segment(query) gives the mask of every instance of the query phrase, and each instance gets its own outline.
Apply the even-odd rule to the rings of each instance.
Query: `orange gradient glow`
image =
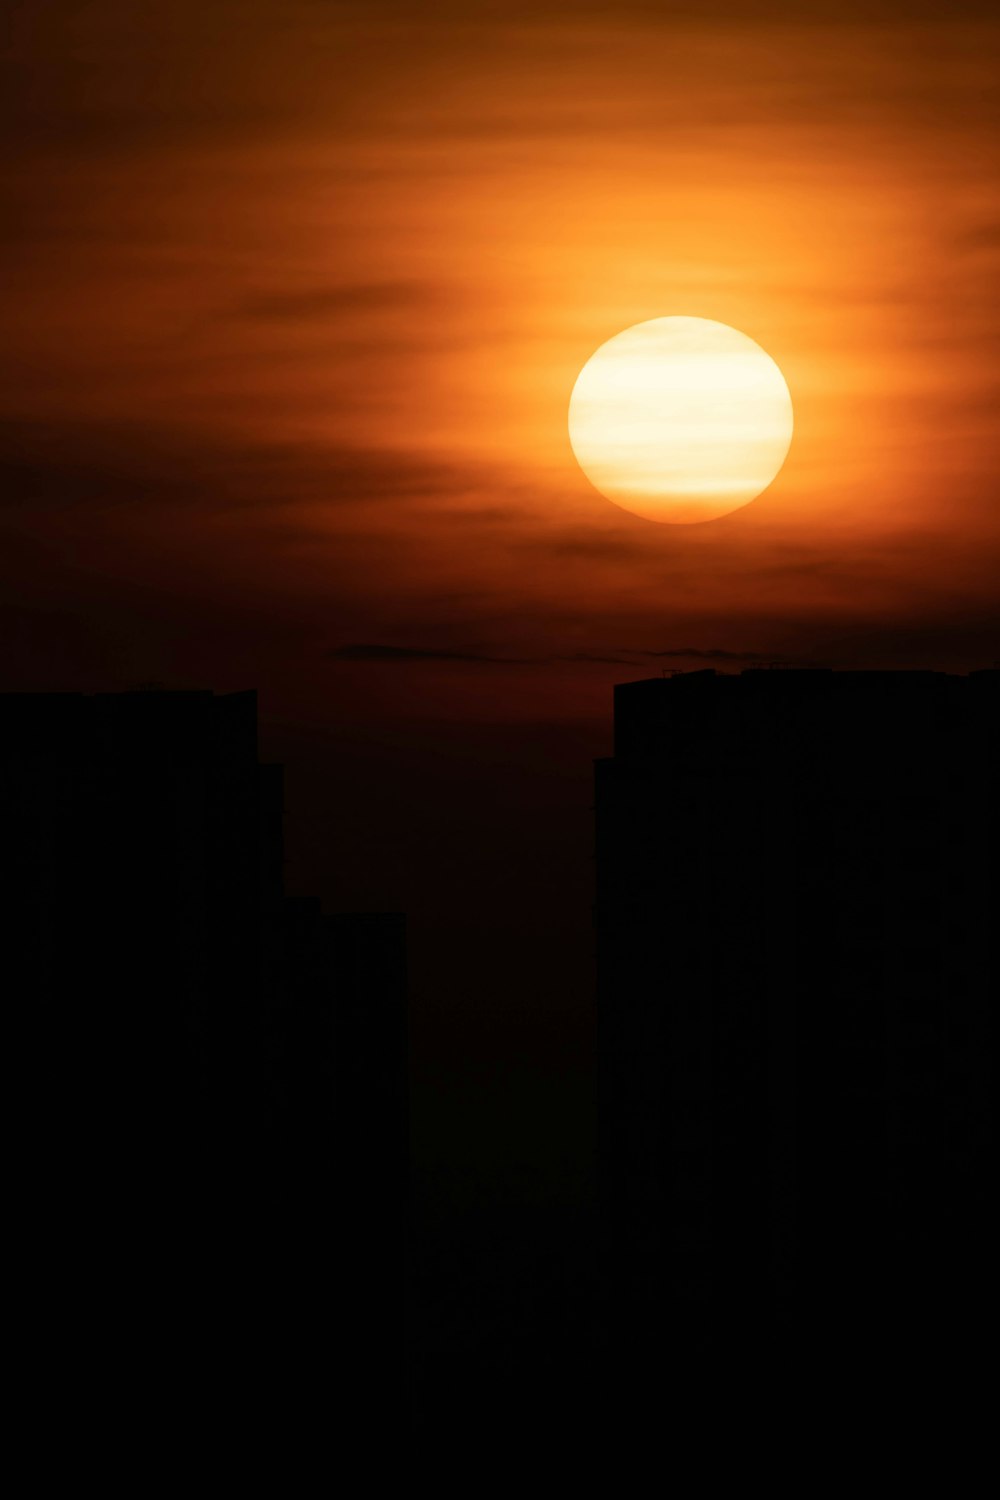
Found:
[[[685,524],[712,520],[750,502],[770,484],[783,464],[791,441],[793,421],[791,400],[786,382],[774,360],[750,338],[725,324],[702,318],[664,317],[637,324],[601,345],[582,370],[571,396],[569,418],[571,444],[581,467],[599,491],[628,510],[654,521]]]
[[[8,105],[19,109],[19,148],[0,173],[10,204],[0,256],[5,302],[0,350],[0,455],[24,552],[5,542],[6,599],[22,596],[73,644],[116,585],[153,611],[178,588],[187,614],[201,591],[207,625],[165,629],[165,653],[197,638],[200,663],[220,684],[287,680],[279,629],[310,704],[318,671],[428,714],[434,696],[460,716],[571,711],[579,678],[604,715],[603,686],[633,653],[687,649],[890,664],[990,664],[966,646],[995,618],[1000,530],[997,412],[1000,338],[1000,184],[996,156],[1000,21],[983,11],[855,0],[652,6],[645,0],[411,6],[404,0],[213,0],[139,9],[127,0],[96,0],[84,7],[15,7]],[[621,412],[604,402],[567,424],[607,340],[661,316],[752,338],[748,370],[773,371],[772,398],[739,435],[695,430],[669,445],[666,493],[692,513],[665,515],[659,455],[621,452]],[[327,653],[352,641],[430,651],[379,669]],[[111,625],[88,645],[96,661],[130,648]],[[704,359],[708,379],[722,389],[741,361]],[[144,653],[126,680],[171,677]],[[248,653],[238,672],[223,647]]]

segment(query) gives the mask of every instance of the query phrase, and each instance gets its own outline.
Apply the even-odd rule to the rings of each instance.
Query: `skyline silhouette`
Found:
[[[942,674],[749,669],[736,676],[706,670],[616,687],[615,755],[597,763],[597,914],[606,1234],[626,1305],[655,1342],[672,1326],[699,1326],[710,1350],[764,1337],[801,1355],[811,1338],[834,1365],[867,1341],[873,1356],[953,1359],[989,1304],[992,1025],[998,979],[995,946],[1000,673]]]
[[[404,917],[373,913],[325,915],[318,899],[284,894],[282,767],[258,760],[255,693],[0,694],[5,948],[19,1034],[21,1109],[33,1123],[20,1158],[19,1188],[29,1225],[24,1282],[49,1288],[42,1322],[51,1340],[101,1343],[158,1390],[179,1373],[198,1392],[206,1376],[193,1351],[237,1391],[291,1364],[312,1369],[332,1340],[348,1379],[334,1425],[361,1443],[404,1432],[430,1452],[447,1419],[472,1451],[508,1407],[525,1441],[563,1442],[581,1420],[604,1422],[607,1439],[660,1400],[697,1406],[755,1360],[793,1404],[792,1376],[825,1390],[864,1350],[899,1378],[965,1357],[990,1299],[999,673],[842,673],[775,668],[684,673],[621,684],[614,691],[614,756],[595,760],[597,1039],[590,1076],[599,1134],[578,1116],[573,1152],[591,1165],[583,1186],[509,1187],[523,1143],[515,1136],[473,1156],[473,1174],[446,1200],[407,1144],[431,1107],[409,1043]],[[484,949],[464,976],[472,1001]]]
[[[37,1379],[55,1347],[71,1366],[101,1349],[101,1387],[122,1421],[138,1428],[180,1388],[191,1403],[231,1407],[273,1388],[282,1368],[308,1368],[322,1347],[334,1347],[353,1377],[341,1400],[342,1422],[360,1435],[405,1420],[400,1339],[404,1313],[406,1184],[408,1147],[404,922],[397,914],[323,915],[319,903],[284,895],[282,767],[258,761],[256,693],[142,691],[104,695],[0,694],[0,817],[4,847],[3,934],[5,987],[17,1036],[19,1279],[35,1311]]]

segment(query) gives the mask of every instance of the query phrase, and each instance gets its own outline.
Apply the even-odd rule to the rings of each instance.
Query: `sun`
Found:
[[[793,410],[787,383],[774,360],[752,339],[724,323],[702,318],[670,316],[635,324],[602,344],[584,366],[574,386],[569,405],[569,435],[574,454],[587,477],[603,495],[633,513],[658,522],[689,524],[715,519],[749,503],[771,483],[783,465],[793,436]]]

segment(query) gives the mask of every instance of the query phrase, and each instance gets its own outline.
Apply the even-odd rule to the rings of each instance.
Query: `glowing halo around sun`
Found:
[[[713,520],[749,503],[768,487],[784,464],[794,430],[792,404],[787,384],[775,361],[752,339],[725,324],[702,318],[671,316],[635,324],[600,346],[580,372],[569,402],[569,436],[575,456],[591,483],[606,497],[634,514],[660,522],[687,524]]]

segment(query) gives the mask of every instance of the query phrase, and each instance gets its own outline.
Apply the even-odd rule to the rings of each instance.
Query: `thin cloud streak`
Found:
[[[373,313],[427,307],[442,298],[440,288],[422,283],[401,281],[381,283],[363,283],[305,288],[289,291],[274,291],[248,295],[235,304],[235,311],[238,315],[252,319],[296,322],[335,316],[365,317]]]
[[[428,662],[452,662],[497,665],[529,665],[534,664],[522,658],[503,657],[470,651],[458,651],[425,647],[403,647],[379,643],[349,643],[334,648],[324,653],[325,660],[406,665]]]
[[[741,662],[747,663],[754,662],[760,663],[773,659],[773,653],[762,651],[736,651],[714,648],[707,649],[689,648],[679,648],[668,650],[655,650],[644,653],[655,658],[688,659]]]

